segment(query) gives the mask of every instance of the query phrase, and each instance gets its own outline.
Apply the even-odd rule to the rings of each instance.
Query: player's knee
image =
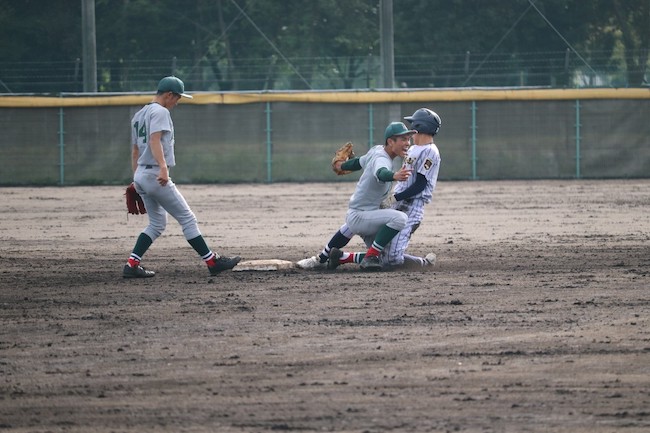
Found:
[[[158,224],[156,225],[150,224],[143,232],[147,235],[152,239],[152,242],[156,240],[163,233],[165,229],[165,224]]]
[[[176,215],[175,218],[181,227],[185,237],[187,240],[195,238],[201,234],[198,227],[198,223],[197,219],[195,215],[192,211],[188,210],[181,215]]]
[[[161,236],[165,230],[167,225],[167,218],[166,213],[162,214],[155,212],[151,212],[149,215],[149,226],[143,231],[153,240],[154,240]]]
[[[387,223],[387,226],[395,230],[399,231],[403,230],[406,226],[408,219],[406,214],[400,211],[395,211],[393,217],[392,215],[391,221]]]
[[[192,220],[194,221],[191,221],[187,224],[183,225],[182,229],[184,234],[184,237],[188,240],[193,239],[201,235],[196,219]]]
[[[354,235],[354,234],[347,224],[343,224],[339,229],[339,232],[345,237],[349,239],[351,239]]]

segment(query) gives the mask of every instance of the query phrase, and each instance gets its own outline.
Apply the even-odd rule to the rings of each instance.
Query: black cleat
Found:
[[[340,259],[344,253],[335,247],[334,247],[330,250],[329,257],[327,263],[327,269],[330,270],[335,270],[340,264]]]
[[[146,278],[153,277],[156,273],[153,271],[147,270],[141,266],[132,267],[125,263],[123,270],[123,278]]]
[[[216,276],[223,271],[229,270],[233,268],[238,264],[241,259],[239,256],[229,257],[222,257],[217,258],[214,266],[208,266],[209,271],[212,276]]]
[[[360,264],[360,268],[365,271],[378,271],[382,270],[382,265],[380,257],[376,256],[370,256],[366,255]]]

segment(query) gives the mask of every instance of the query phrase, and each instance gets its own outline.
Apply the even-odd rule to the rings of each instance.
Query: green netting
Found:
[[[242,104],[180,105],[172,111],[175,126],[177,166],[171,173],[176,182],[191,183],[351,181],[358,176],[335,177],[329,168],[334,150],[347,141],[353,141],[358,155],[363,154],[371,144],[382,144],[385,126],[391,121],[399,120],[424,106],[434,109],[444,121],[436,140],[442,156],[440,179],[523,179],[648,177],[650,170],[650,103],[648,99],[596,100],[472,101],[366,104],[283,102]],[[130,119],[140,106],[99,106],[64,108],[0,108],[0,122],[3,132],[0,144],[0,185],[50,184],[108,184],[125,183],[131,178],[130,157]]]

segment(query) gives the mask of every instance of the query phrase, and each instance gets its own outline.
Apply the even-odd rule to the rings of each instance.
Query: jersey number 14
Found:
[[[147,137],[146,126],[145,122],[140,128],[139,124],[139,120],[134,123],[134,127],[136,132],[137,137],[142,137],[143,141],[143,143],[147,143]]]

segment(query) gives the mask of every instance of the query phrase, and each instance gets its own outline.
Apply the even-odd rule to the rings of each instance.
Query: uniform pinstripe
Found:
[[[427,183],[425,189],[409,199],[396,203],[393,207],[407,214],[407,224],[391,242],[388,247],[384,250],[383,259],[384,264],[395,266],[403,265],[405,261],[422,264],[422,258],[405,254],[412,235],[421,223],[424,216],[424,206],[431,202],[436,185],[441,161],[439,150],[433,142],[425,145],[411,145],[402,166],[412,170],[414,174],[406,180],[398,182],[395,186],[394,193],[397,194],[409,188],[415,181],[418,173],[426,177]]]

